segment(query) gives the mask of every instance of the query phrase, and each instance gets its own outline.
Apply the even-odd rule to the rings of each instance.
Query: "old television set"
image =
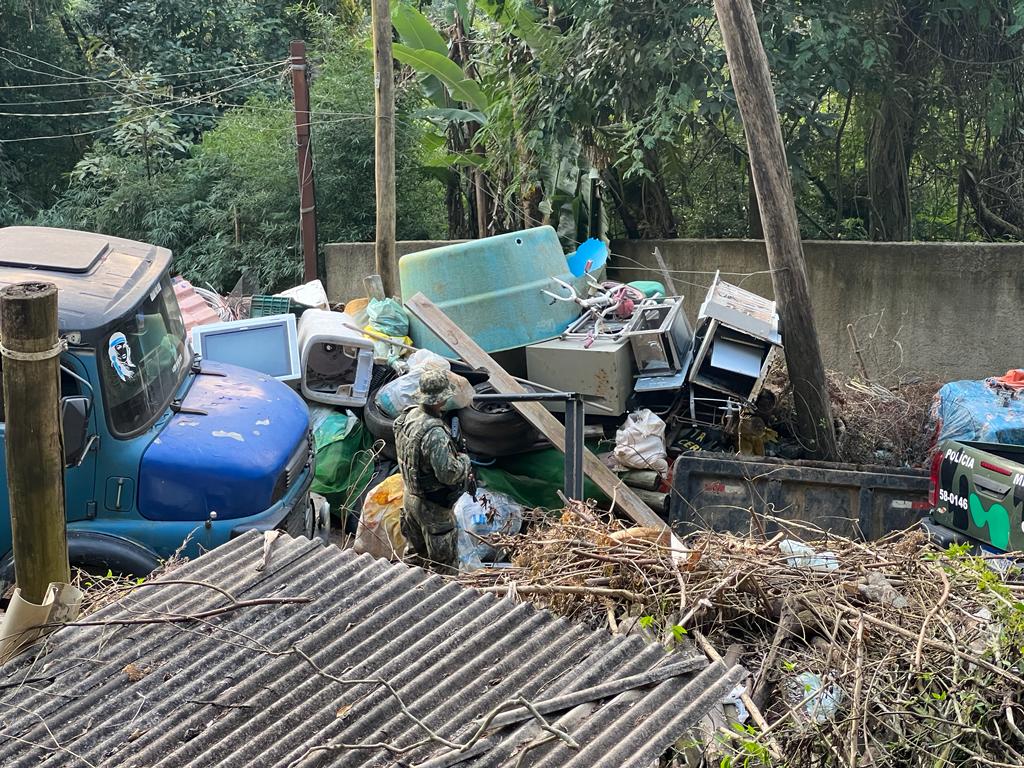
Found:
[[[258,371],[285,382],[294,382],[302,378],[298,350],[296,317],[292,314],[280,314],[270,316],[194,326],[191,333],[193,350],[205,360],[236,365]]]

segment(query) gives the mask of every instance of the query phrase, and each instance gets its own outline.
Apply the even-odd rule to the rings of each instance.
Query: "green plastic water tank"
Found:
[[[436,304],[465,332],[488,352],[499,352],[555,338],[580,314],[579,306],[571,302],[554,302],[541,291],[546,289],[564,295],[564,291],[550,278],[556,277],[573,284],[585,295],[585,283],[572,274],[554,229],[546,226],[441,247],[406,255],[399,262],[402,299],[407,300],[420,291]],[[411,318],[410,334],[416,345],[443,355],[451,355],[450,348],[415,318]],[[595,271],[605,265],[593,265]]]

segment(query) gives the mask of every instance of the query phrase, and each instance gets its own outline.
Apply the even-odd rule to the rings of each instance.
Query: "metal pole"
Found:
[[[585,409],[582,394],[574,393],[566,400],[565,423],[565,471],[564,492],[568,499],[582,500],[584,495],[584,479],[583,464]]]
[[[50,583],[68,583],[70,579],[66,534],[63,442],[59,415],[60,405],[57,288],[51,283],[31,282],[10,286],[0,291],[0,336],[3,356],[2,375],[4,405],[6,413],[6,467],[16,578],[23,600],[40,605]]]
[[[478,394],[473,397],[474,402],[545,402],[560,401],[565,404],[565,436],[564,491],[566,498],[582,500],[584,493],[584,453],[585,401],[580,393],[554,392],[524,392],[522,393],[498,393]]]
[[[313,163],[310,124],[310,106],[308,86],[308,74],[305,41],[297,40],[290,43],[290,60],[292,75],[297,146],[298,175],[300,199],[300,225],[303,254],[303,279],[308,282],[317,279],[317,229]]]
[[[590,183],[589,196],[589,212],[588,233],[590,238],[601,238],[601,208],[600,179],[598,174],[593,170],[588,178]]]

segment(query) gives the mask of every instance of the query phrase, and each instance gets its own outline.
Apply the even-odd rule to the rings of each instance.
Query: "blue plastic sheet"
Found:
[[[934,397],[933,410],[939,440],[977,441],[1001,444],[1024,445],[1024,391],[1014,391],[1003,388],[994,388],[981,381],[959,381],[945,384]]]

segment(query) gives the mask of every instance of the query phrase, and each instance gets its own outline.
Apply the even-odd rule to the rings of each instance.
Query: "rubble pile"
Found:
[[[683,552],[674,552],[657,532],[597,520],[589,510],[579,508],[537,524],[528,536],[497,536],[491,540],[511,553],[512,567],[487,569],[462,576],[462,581],[495,593],[524,597],[575,620],[617,632],[653,634],[668,645],[693,647],[740,662],[751,672],[735,723],[711,732],[703,748],[719,755],[747,756],[753,765],[829,766],[1024,765],[1024,658],[1023,584],[1013,582],[1019,570],[991,557],[968,556],[966,547],[931,551],[919,532],[900,532],[878,542],[862,543],[807,529],[756,539],[703,531],[685,539]]]

